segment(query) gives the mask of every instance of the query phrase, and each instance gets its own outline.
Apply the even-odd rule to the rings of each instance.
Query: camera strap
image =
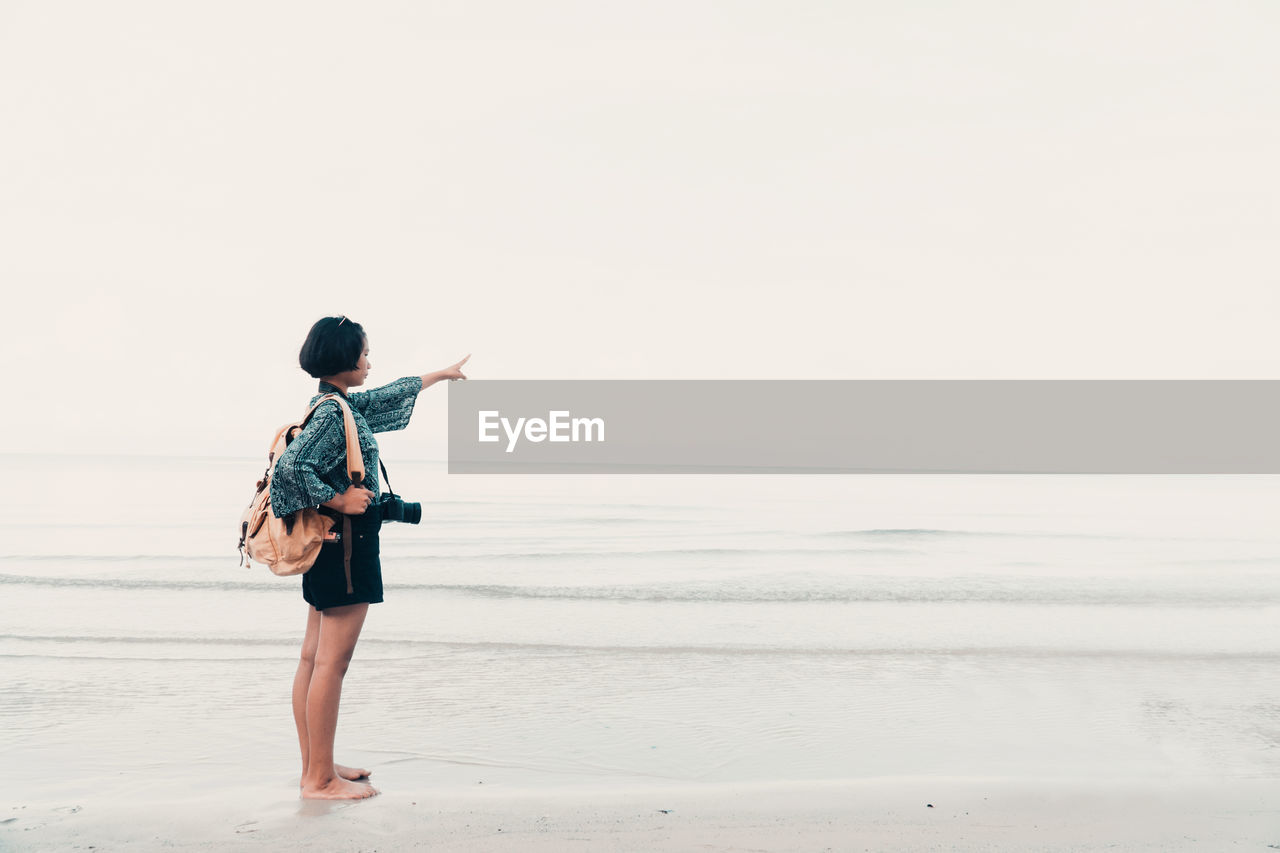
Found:
[[[396,496],[391,486],[385,465],[380,458],[379,461],[379,465],[383,477],[383,481],[386,485],[388,494],[392,496]]]

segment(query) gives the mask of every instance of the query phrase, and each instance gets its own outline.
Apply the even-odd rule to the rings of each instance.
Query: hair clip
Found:
[[[347,318],[343,314],[338,325],[339,327],[345,322]]]

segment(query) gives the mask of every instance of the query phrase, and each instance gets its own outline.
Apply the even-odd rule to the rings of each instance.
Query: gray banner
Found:
[[[1280,474],[1280,380],[981,380],[849,381],[470,380],[449,385],[449,472],[460,474],[871,473]]]

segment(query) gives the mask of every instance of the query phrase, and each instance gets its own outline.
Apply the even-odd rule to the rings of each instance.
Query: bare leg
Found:
[[[318,646],[321,620],[321,612],[308,605],[308,616],[299,665],[294,680],[292,695],[292,708],[299,740],[302,759],[302,774],[305,779],[309,763],[309,738],[307,729],[306,700],[314,668],[316,650]]]
[[[310,755],[306,711],[306,701],[314,669],[315,657],[319,642],[322,615],[313,607],[307,605],[308,612],[306,630],[302,647],[301,656],[293,687],[292,700],[293,712],[299,740],[302,760],[302,778],[307,775]],[[349,767],[339,764],[334,764],[337,775],[345,779],[354,780],[366,778],[371,775],[367,769]]]
[[[368,609],[368,604],[361,603],[326,609],[322,612],[319,639],[314,658],[314,667],[306,697],[306,717],[309,754],[306,773],[302,779],[302,797],[307,798],[336,799],[357,799],[375,795],[379,792],[370,786],[346,780],[338,775],[333,760],[333,752],[342,683]]]

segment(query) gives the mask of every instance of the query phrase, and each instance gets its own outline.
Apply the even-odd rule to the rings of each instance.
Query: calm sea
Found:
[[[803,780],[893,775],[1170,778],[1280,778],[1280,528],[1280,477],[885,476],[741,477],[448,477],[442,464],[399,462],[390,472],[399,492],[424,504],[423,524],[383,528],[385,603],[372,607],[345,685],[338,759],[371,764],[422,786]],[[238,565],[236,521],[262,468],[260,459],[8,456],[3,507],[0,577],[0,762],[7,768],[6,799],[67,797],[103,783],[179,789],[244,773],[282,781],[298,770],[288,695],[306,614],[298,581]]]

